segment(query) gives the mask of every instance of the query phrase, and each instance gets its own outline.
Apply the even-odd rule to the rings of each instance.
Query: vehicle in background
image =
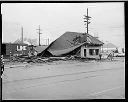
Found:
[[[125,53],[114,53],[114,57],[125,57]]]

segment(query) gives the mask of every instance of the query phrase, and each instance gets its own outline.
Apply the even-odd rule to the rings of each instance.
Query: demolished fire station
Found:
[[[101,47],[104,43],[89,34],[85,33],[69,32],[65,32],[64,34],[50,44],[45,50],[38,54],[38,56],[44,57],[61,56],[69,56],[74,55],[78,56],[82,58],[95,58],[99,57],[99,53],[101,52]]]

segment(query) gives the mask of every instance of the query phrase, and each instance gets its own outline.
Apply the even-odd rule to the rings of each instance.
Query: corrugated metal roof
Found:
[[[61,50],[76,46],[77,45],[86,41],[86,35],[83,33],[69,32],[67,32],[65,33],[57,39],[56,40],[49,49],[52,50]],[[90,40],[90,43],[95,44],[100,44],[98,45],[103,44],[102,42],[92,36],[88,34],[87,33],[88,39],[88,43]]]
[[[59,56],[59,55],[62,55],[70,52],[73,51],[75,49],[81,46],[85,43],[79,44],[80,45],[74,46],[66,49],[63,49],[63,50],[51,50],[50,49],[48,51],[52,53],[52,55]],[[86,42],[85,42],[86,43]]]

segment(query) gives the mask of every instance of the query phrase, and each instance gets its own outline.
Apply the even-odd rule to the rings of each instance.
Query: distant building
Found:
[[[100,41],[94,37],[88,34],[83,33],[71,32],[67,32],[65,33],[57,39],[50,44],[45,50],[38,54],[40,56],[63,56],[72,55],[76,55],[80,57],[89,58],[98,58],[99,56],[100,51],[101,53],[101,47],[103,44],[104,43]]]
[[[4,55],[18,55],[16,56],[21,55],[27,55],[28,53],[28,45],[27,44],[23,44],[11,43],[3,43],[2,45],[2,49],[1,54]]]
[[[115,45],[111,43],[106,43],[108,44],[104,44],[103,47],[103,52],[107,52],[114,51],[118,50],[118,47]]]

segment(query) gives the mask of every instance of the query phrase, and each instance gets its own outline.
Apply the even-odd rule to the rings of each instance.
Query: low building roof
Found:
[[[1,44],[6,44],[17,45],[29,45],[25,43],[3,43]]]

